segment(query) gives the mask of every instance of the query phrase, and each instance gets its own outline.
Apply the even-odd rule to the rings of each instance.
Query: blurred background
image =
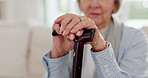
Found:
[[[40,78],[44,75],[45,69],[42,63],[42,56],[46,53],[50,51],[52,43],[51,32],[51,28],[54,21],[57,17],[63,14],[68,13],[72,13],[76,14],[83,15],[79,10],[77,5],[76,0],[0,0],[0,78]],[[148,0],[122,0],[122,4],[121,8],[118,13],[113,15],[123,22],[128,26],[144,30],[148,35]]]
[[[51,26],[54,20],[59,16],[66,13],[70,13],[81,14],[79,10],[78,9],[77,5],[76,0],[0,0],[0,23],[19,23],[17,22],[21,23],[23,22],[31,24],[42,24],[46,25]],[[148,25],[148,0],[122,0],[122,5],[120,11],[115,15],[118,15],[119,18],[128,25],[131,26],[138,28]]]

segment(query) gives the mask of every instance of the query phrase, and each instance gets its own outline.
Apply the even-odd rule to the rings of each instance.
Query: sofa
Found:
[[[50,51],[52,43],[51,32],[51,28],[47,26],[32,26],[22,23],[24,24],[4,24],[0,25],[0,78],[42,78],[45,72],[45,69],[42,63],[42,56],[46,53]]]
[[[51,29],[49,26],[41,25],[31,25],[33,26],[26,24],[4,24],[0,25],[0,78],[42,78],[46,70],[45,69],[42,63],[42,56],[46,53],[50,51],[51,49],[52,42]],[[148,27],[143,27],[142,29],[148,34]]]

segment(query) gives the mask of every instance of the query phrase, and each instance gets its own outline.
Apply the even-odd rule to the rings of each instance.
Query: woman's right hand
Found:
[[[61,57],[69,53],[69,51],[71,51],[72,50],[74,46],[74,42],[73,39],[69,39],[70,38],[74,38],[74,34],[71,34],[66,37],[62,35],[53,36],[53,44],[51,52],[51,57],[52,59]],[[53,30],[57,30],[55,31],[59,34],[63,34],[60,32],[60,24],[54,23],[53,26]],[[68,38],[68,36],[72,36],[70,37]]]
[[[80,30],[76,33],[70,33],[67,35],[63,35],[64,31],[63,33],[64,29],[63,31],[64,27],[62,26],[66,26],[68,23],[74,25],[78,24],[80,21],[79,17],[78,19],[77,17],[79,16],[72,14],[67,14],[63,15],[57,18],[54,23],[52,27],[53,27],[53,31],[54,30],[59,34],[61,34],[57,36],[53,36],[53,44],[51,52],[51,58],[58,58],[63,56],[69,53],[69,51],[71,51],[74,47],[74,41],[73,41],[75,37],[75,35],[80,36],[82,35],[83,31],[84,30]],[[70,21],[73,20],[74,20],[74,22]],[[73,23],[70,23],[71,22]]]

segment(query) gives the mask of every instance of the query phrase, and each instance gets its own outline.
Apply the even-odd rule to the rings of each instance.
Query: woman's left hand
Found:
[[[85,16],[80,16],[73,14],[66,14],[64,15],[63,15],[59,17],[55,20],[55,23],[62,25],[60,27],[60,33],[64,36],[65,36],[71,40],[72,40],[76,37],[74,36],[81,36],[83,33],[83,28],[88,29],[95,29],[95,33],[93,41],[88,44],[91,44],[93,49],[101,49],[105,47],[106,43],[104,40],[104,39],[100,33],[99,30],[95,24],[94,21],[89,18]],[[70,35],[75,35],[73,36],[68,36]]]

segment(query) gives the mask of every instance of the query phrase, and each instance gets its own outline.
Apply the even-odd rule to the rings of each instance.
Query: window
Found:
[[[137,28],[140,28],[144,26],[148,26],[148,0],[128,0],[127,3],[128,1],[128,5],[129,9],[128,7],[129,10],[128,19],[126,23],[129,27],[130,26]]]
[[[45,8],[46,6],[45,13],[45,20],[47,24],[51,26],[56,18],[60,16],[61,15],[65,14],[66,13],[75,13],[76,15],[76,8],[75,10],[77,3],[76,5],[76,0],[45,0]]]
[[[4,8],[5,4],[5,1],[0,1],[0,20],[4,20],[5,14],[4,16],[4,12],[5,6]]]

